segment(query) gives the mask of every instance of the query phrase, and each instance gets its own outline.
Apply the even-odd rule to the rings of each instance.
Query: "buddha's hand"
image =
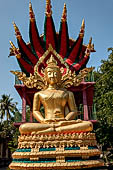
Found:
[[[78,120],[70,120],[60,121],[59,124],[61,126],[71,125],[79,123],[80,123],[84,122],[80,119],[76,119]]]
[[[76,122],[77,123],[81,123],[83,121],[81,119],[77,119]]]
[[[41,123],[47,124],[52,123],[54,123],[56,121],[52,119],[44,119]]]

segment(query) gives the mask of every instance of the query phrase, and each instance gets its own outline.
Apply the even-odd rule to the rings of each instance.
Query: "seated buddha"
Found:
[[[34,118],[40,123],[26,123],[22,124],[19,128],[20,133],[23,134],[30,134],[34,132],[40,134],[44,133],[61,132],[66,132],[70,131],[79,132],[87,132],[92,131],[93,127],[92,123],[88,121],[83,121],[79,119],[75,120],[76,115],[77,117],[77,109],[73,93],[64,89],[60,88],[59,85],[61,81],[61,74],[60,69],[56,64],[56,62],[53,57],[51,57],[48,63],[48,65],[45,69],[45,77],[47,88],[44,90],[35,93],[33,101],[33,114]],[[44,118],[40,111],[41,104],[42,105],[43,105],[45,111],[45,115]]]

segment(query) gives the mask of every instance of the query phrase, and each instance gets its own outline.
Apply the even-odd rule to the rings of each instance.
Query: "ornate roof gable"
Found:
[[[92,40],[91,38],[88,45],[84,45],[83,42],[84,33],[85,27],[85,23],[84,19],[83,19],[79,34],[77,40],[73,40],[69,38],[67,21],[67,13],[66,4],[64,4],[64,6],[60,24],[60,28],[59,33],[56,32],[53,19],[52,16],[52,9],[51,2],[50,0],[46,0],[46,10],[45,15],[44,30],[44,34],[40,36],[38,32],[38,29],[36,24],[35,15],[33,11],[32,5],[30,1],[29,6],[29,14],[30,18],[29,31],[30,41],[28,44],[24,41],[20,32],[18,28],[15,23],[13,23],[15,31],[16,38],[17,38],[18,47],[17,49],[11,41],[10,42],[11,46],[10,51],[10,56],[15,55],[17,59],[19,65],[23,73],[29,78],[30,74],[34,75],[34,69],[36,72],[36,67],[39,75],[43,77],[43,71],[42,71],[47,65],[46,61],[50,58],[51,54],[56,59],[57,63],[57,64],[60,68],[64,67],[64,74],[68,68],[73,73],[79,74],[80,71],[85,68],[88,61],[89,60],[90,52],[95,52],[93,43],[92,45]]]

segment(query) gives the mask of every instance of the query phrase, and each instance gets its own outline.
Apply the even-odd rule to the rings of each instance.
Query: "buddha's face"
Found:
[[[46,79],[48,83],[49,84],[53,85],[58,83],[59,82],[60,70],[59,69],[54,67],[55,68],[47,68],[46,73]]]

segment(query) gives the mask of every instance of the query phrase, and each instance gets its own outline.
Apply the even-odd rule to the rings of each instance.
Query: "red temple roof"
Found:
[[[45,17],[44,30],[44,34],[41,36],[39,35],[37,25],[36,26],[35,16],[33,11],[31,2],[30,1],[29,8],[30,22],[29,29],[30,43],[28,44],[25,43],[18,28],[14,22],[14,27],[18,45],[18,48],[15,47],[12,42],[10,43],[12,47],[11,48],[10,56],[15,55],[17,59],[19,65],[22,71],[22,72],[26,73],[28,77],[30,73],[33,74],[35,65],[37,64],[39,60],[47,51],[50,45],[52,46],[52,47],[56,52],[63,59],[70,69],[70,70],[74,71],[78,74],[81,69],[85,68],[88,61],[89,60],[90,52],[95,52],[94,47],[91,43],[91,39],[88,45],[84,45],[83,42],[85,24],[83,19],[81,27],[77,40],[73,40],[69,37],[68,32],[67,17],[67,13],[66,4],[64,4],[63,14],[62,14],[59,33],[56,33],[54,22],[52,16],[52,9],[51,2],[50,0],[46,0],[46,8]],[[57,58],[53,55],[57,61],[58,65],[62,67],[61,63],[58,58]],[[52,52],[46,57],[45,62],[50,57]],[[43,67],[46,67],[46,63],[44,63]]]

